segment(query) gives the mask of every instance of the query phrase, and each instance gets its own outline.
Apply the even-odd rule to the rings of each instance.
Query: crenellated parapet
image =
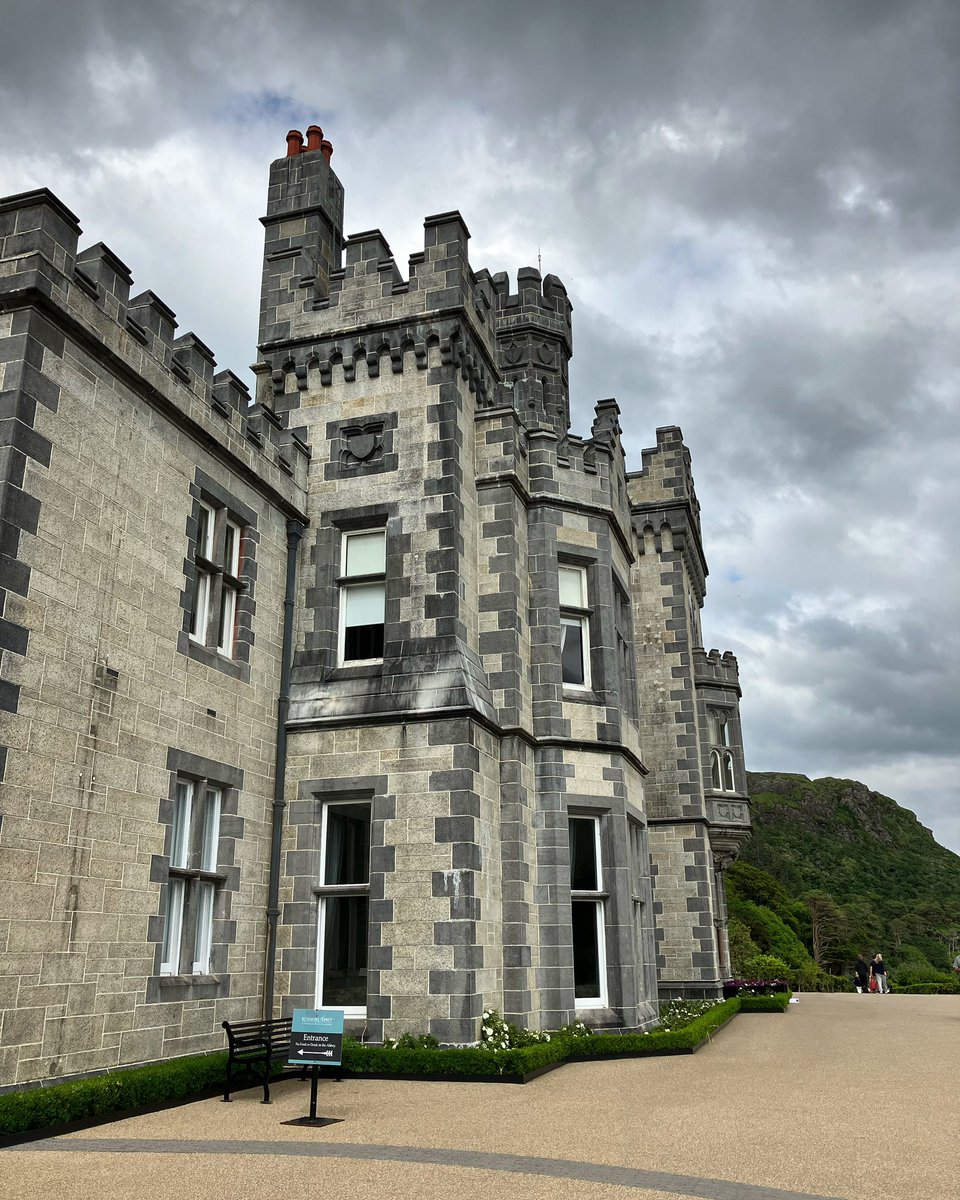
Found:
[[[340,383],[350,384],[387,375],[400,375],[412,371],[426,371],[429,366],[455,366],[477,400],[478,407],[490,407],[496,395],[496,382],[490,361],[480,350],[463,321],[455,317],[425,321],[412,321],[326,338],[317,338],[298,345],[286,345],[255,369],[262,380],[259,396],[282,412],[300,405],[299,393],[312,392]]]
[[[558,503],[580,506],[593,512],[609,514],[618,530],[623,547],[628,547],[630,522],[625,486],[624,455],[619,436],[619,408],[612,399],[598,402],[591,439],[571,434],[559,435],[544,414],[540,385],[526,381],[499,386],[497,393],[498,404],[477,411],[477,480],[485,483],[510,477],[523,494],[531,498],[555,498]]]
[[[698,603],[703,604],[708,570],[703,550],[699,515],[700,509],[693,482],[690,453],[683,441],[679,426],[657,428],[657,446],[642,450],[642,467],[640,471],[629,473],[626,480],[631,509],[631,519],[640,554],[680,551],[697,594]]]
[[[741,693],[739,679],[738,661],[731,651],[721,652],[715,648],[708,651],[698,647],[693,650],[695,683],[699,686],[709,686],[723,688],[732,691],[739,697]]]
[[[180,422],[194,426],[206,442],[244,461],[246,468],[282,493],[291,505],[299,508],[309,455],[306,446],[263,406],[252,407],[248,387],[232,371],[218,371],[213,351],[192,331],[177,336],[178,325],[174,311],[150,289],[131,297],[133,278],[128,266],[103,242],[79,250],[80,227],[76,217],[49,191],[42,189],[0,199],[0,310],[32,305],[42,308],[51,321],[96,356],[109,360],[117,375],[146,400]]]

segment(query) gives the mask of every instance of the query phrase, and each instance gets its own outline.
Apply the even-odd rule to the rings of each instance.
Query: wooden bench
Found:
[[[277,1061],[288,1061],[290,1048],[292,1017],[233,1022],[223,1021],[222,1025],[227,1035],[229,1049],[223,1101],[230,1102],[230,1093],[234,1088],[234,1074],[247,1070],[253,1072],[263,1088],[264,1095],[262,1103],[269,1104],[269,1083],[272,1064]],[[301,1070],[301,1078],[306,1078],[305,1073]]]

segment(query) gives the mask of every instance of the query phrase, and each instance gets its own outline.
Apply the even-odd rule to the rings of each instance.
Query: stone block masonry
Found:
[[[570,431],[571,301],[560,279],[523,266],[511,278],[470,266],[468,226],[457,211],[429,216],[404,278],[379,228],[344,236],[344,196],[323,131],[312,125],[269,170],[255,398],[194,332],[178,333],[175,312],[102,243],[78,251],[78,220],[46,190],[0,200],[0,1006],[0,1086],[17,1086],[222,1046],[221,1021],[329,1003],[346,1009],[348,1029],[371,1040],[428,1032],[446,1044],[476,1042],[485,1007],[533,1029],[583,1019],[599,1027],[648,1028],[661,994],[719,994],[727,954],[721,873],[749,832],[735,658],[702,648],[698,625],[708,577],[689,453],[677,428],[660,429],[638,472],[627,472],[618,403],[600,399],[588,436]]]

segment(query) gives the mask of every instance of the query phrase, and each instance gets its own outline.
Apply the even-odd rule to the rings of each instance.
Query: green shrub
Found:
[[[223,1086],[227,1056],[225,1051],[211,1055],[186,1057],[148,1066],[131,1068],[47,1087],[36,1087],[0,1096],[0,1135],[11,1135],[23,1132],[177,1100],[207,1089]]]
[[[795,931],[779,916],[771,910],[752,901],[731,896],[730,903],[730,918],[739,920],[748,928],[750,936],[762,952],[776,956],[795,969],[816,968],[813,960]]]
[[[899,994],[910,994],[917,995],[921,994],[954,995],[960,992],[960,987],[953,980],[946,983],[927,983],[913,984],[904,986],[894,985],[892,990]]]
[[[790,992],[765,995],[746,996],[740,997],[741,1012],[748,1013],[775,1012],[785,1012],[792,996]]]
[[[934,986],[944,988],[947,992],[960,991],[960,977],[943,971],[939,971],[925,963],[919,964],[914,962],[900,964],[890,973],[890,981],[895,991],[903,992],[916,987]]]
[[[787,963],[777,956],[766,954],[760,954],[744,963],[744,976],[749,979],[766,980],[785,980],[790,970]]]
[[[741,978],[745,976],[744,964],[762,951],[752,939],[748,928],[741,920],[731,919],[728,924],[728,941],[731,967],[733,976]]]

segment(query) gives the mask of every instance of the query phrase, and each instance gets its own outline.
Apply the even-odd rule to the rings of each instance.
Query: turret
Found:
[[[296,129],[287,134],[287,155],[271,164],[266,216],[261,219],[266,229],[265,239],[259,341],[261,346],[289,335],[291,316],[303,310],[304,303],[326,298],[329,294],[331,272],[340,267],[343,244],[343,187],[330,165],[333,148],[315,124],[306,130],[306,141]]]
[[[510,294],[506,273],[493,276],[492,283],[497,299],[495,326],[499,355],[499,365],[507,382],[522,385],[517,394],[536,394],[538,405],[542,393],[542,406],[547,426],[563,437],[569,429],[570,419],[568,363],[572,353],[571,305],[563,283],[554,274],[543,278],[537,269],[526,267],[518,270],[516,294]]]

